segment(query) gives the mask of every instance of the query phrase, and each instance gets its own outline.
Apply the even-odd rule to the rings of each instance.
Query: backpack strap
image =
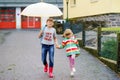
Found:
[[[43,32],[45,30],[46,26],[44,26],[43,28]]]
[[[40,36],[40,41],[42,41],[43,37],[43,33],[46,27],[45,25],[43,28],[41,38]]]

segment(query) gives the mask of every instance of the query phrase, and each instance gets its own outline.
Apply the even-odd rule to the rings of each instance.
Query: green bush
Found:
[[[103,57],[114,60],[117,60],[117,41],[116,40],[111,38],[112,39],[109,39],[104,42],[102,42],[101,55]]]

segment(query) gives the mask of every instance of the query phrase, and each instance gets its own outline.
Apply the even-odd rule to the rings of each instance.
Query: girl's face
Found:
[[[53,27],[54,23],[53,21],[47,21],[47,23],[46,23],[48,27]]]
[[[66,36],[68,37],[66,38],[71,38],[72,36],[72,34],[70,34]]]

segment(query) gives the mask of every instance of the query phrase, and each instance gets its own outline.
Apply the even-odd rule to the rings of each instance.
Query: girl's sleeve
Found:
[[[75,38],[74,42],[79,48],[79,44],[77,38],[76,40]]]
[[[78,42],[75,36],[72,36],[72,39],[75,44],[78,44]]]
[[[64,40],[60,46],[60,49],[64,48],[66,44],[65,44]]]
[[[74,43],[77,44],[78,44],[78,43],[77,39],[74,39]]]

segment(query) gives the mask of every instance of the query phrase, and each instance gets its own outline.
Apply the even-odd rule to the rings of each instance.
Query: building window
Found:
[[[76,0],[71,0],[70,3],[71,1],[71,6],[75,6],[76,4]]]
[[[2,7],[4,8],[0,8],[0,22],[15,22],[15,8],[12,8],[8,7],[10,8],[4,7],[6,8]]]

